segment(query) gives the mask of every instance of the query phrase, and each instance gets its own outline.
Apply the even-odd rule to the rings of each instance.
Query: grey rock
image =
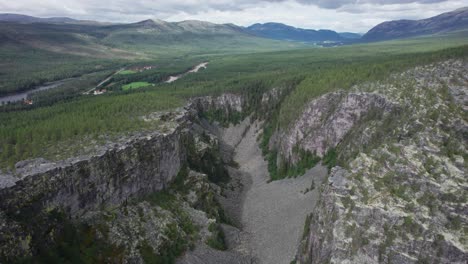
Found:
[[[278,149],[280,156],[295,163],[298,159],[297,154],[293,152],[294,147],[299,145],[303,149],[315,153],[319,156],[323,156],[329,149],[337,146],[353,128],[356,124],[372,111],[387,113],[396,108],[396,104],[392,102],[382,95],[371,93],[354,93],[336,92],[324,95],[312,101],[306,105],[300,117],[294,122],[292,126],[284,131],[279,131],[277,138],[281,139],[278,143]]]
[[[466,263],[468,256],[465,231],[461,226],[468,224],[466,198],[466,165],[460,153],[466,153],[466,141],[459,128],[464,126],[462,95],[445,90],[457,83],[464,91],[467,85],[464,70],[467,65],[466,61],[451,60],[431,65],[421,66],[388,78],[388,83],[369,84],[365,90],[372,90],[391,104],[375,104],[384,114],[396,104],[405,114],[391,126],[385,127],[390,132],[383,142],[375,142],[370,149],[340,161],[347,164],[346,168],[336,167],[332,169],[326,186],[321,190],[320,202],[312,213],[307,235],[303,240],[297,252],[297,263],[430,263]],[[340,150],[345,150],[352,141],[361,142],[360,131],[351,126],[353,118],[347,118],[342,124],[348,129],[348,140],[338,142]],[[354,107],[335,107],[349,112],[337,116],[345,117],[359,109],[363,111],[365,104],[356,103]],[[322,132],[331,122],[325,122],[309,135],[314,143]],[[449,157],[446,144],[447,138],[458,142],[450,147],[449,152],[459,153]],[[299,132],[308,131],[307,124],[314,127],[315,123],[303,121]],[[342,100],[326,95],[319,99],[328,98],[333,105],[335,99],[341,104]],[[332,133],[332,146],[336,141],[338,133]],[[316,120],[316,112],[308,112],[312,120]],[[460,109],[455,109],[452,104],[453,96]],[[363,125],[378,131],[370,122]],[[293,146],[289,140],[284,146]],[[329,109],[325,106],[315,111]],[[437,115],[430,111],[437,108]]]

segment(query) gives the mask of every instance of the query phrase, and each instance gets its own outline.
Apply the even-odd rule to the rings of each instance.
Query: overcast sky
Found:
[[[280,22],[299,27],[317,29],[329,29],[340,31],[365,32],[380,22],[397,19],[419,19],[433,16],[445,12],[468,6],[468,0],[267,0],[261,1],[241,0],[85,0],[1,0],[0,4],[0,13],[19,13],[42,17],[61,16],[66,16],[79,19],[88,19],[113,22],[134,22],[146,19],[160,19],[170,21],[177,21],[193,19],[208,21],[216,23],[232,23],[245,26],[255,23],[272,22]]]

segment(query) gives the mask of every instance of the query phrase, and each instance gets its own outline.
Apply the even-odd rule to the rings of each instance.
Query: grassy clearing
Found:
[[[117,74],[124,75],[135,74],[136,72],[137,71],[129,70],[123,70],[125,71],[121,71]]]
[[[155,85],[147,82],[132,82],[132,83],[125,85],[121,88],[125,91],[133,89],[135,89],[145,87],[151,86]]]

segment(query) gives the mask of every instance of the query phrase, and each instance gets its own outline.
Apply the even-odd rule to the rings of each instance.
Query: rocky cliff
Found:
[[[186,155],[186,151],[183,146],[183,140],[187,135],[186,131],[176,129],[167,135],[153,134],[129,142],[125,145],[108,150],[104,154],[52,168],[44,172],[31,175],[22,175],[24,178],[11,187],[0,191],[1,209],[6,212],[18,214],[23,210],[32,213],[36,210],[51,209],[59,207],[74,216],[78,216],[90,210],[96,210],[103,206],[115,206],[136,195],[140,196],[164,189],[176,176]]]
[[[365,84],[354,87],[353,92],[343,97],[357,97],[355,91],[365,92],[365,102],[358,100],[349,105],[335,94],[326,95],[309,104],[313,106],[326,99],[333,105],[331,113],[319,113],[312,107],[308,107],[310,123],[302,117],[294,127],[302,146],[322,154],[328,146],[336,146],[338,156],[358,147],[353,141],[366,142],[357,155],[342,155],[338,162],[343,166],[332,168],[326,185],[321,187],[321,200],[306,223],[305,234],[296,258],[297,263],[465,263],[468,256],[467,231],[468,218],[466,189],[467,183],[466,172],[466,136],[467,126],[464,93],[459,91],[468,89],[468,62],[452,60],[413,69],[391,77],[382,82]],[[391,120],[366,118],[366,126],[353,125],[366,108],[371,105],[385,112],[397,105],[401,110]],[[282,144],[285,155],[292,153],[287,151],[296,142],[293,135]],[[339,126],[339,132],[329,132],[334,123]],[[331,107],[323,107],[327,112]],[[331,135],[324,139],[322,135]]]
[[[17,181],[13,186],[0,190],[2,225],[0,232],[6,241],[0,241],[0,255],[8,257],[35,254],[31,250],[38,246],[35,242],[46,230],[53,227],[54,223],[45,221],[44,230],[39,231],[32,227],[29,222],[34,217],[46,217],[47,213],[57,210],[69,217],[77,219],[87,213],[105,208],[117,207],[132,198],[141,197],[150,193],[162,190],[172,182],[179,171],[186,157],[186,151],[183,141],[189,135],[179,128],[166,135],[155,133],[129,141],[123,145],[117,146],[102,153],[82,160],[67,162],[60,162],[46,171],[20,175],[22,179]],[[18,247],[21,243],[25,243],[23,247]]]
[[[200,236],[207,241],[211,233],[216,232],[207,230],[209,223],[217,224],[224,219],[222,212],[214,198],[218,188],[210,183],[222,174],[222,161],[219,157],[219,143],[215,136],[200,125],[199,114],[211,110],[219,110],[225,112],[239,112],[243,110],[241,96],[227,94],[217,97],[194,98],[185,108],[168,113],[156,113],[142,118],[147,119],[159,119],[167,125],[164,133],[158,131],[134,135],[112,145],[106,145],[93,155],[54,162],[49,162],[42,159],[17,163],[15,174],[2,175],[2,188],[0,192],[0,258],[9,261],[16,260],[20,257],[37,256],[55,248],[43,248],[45,243],[55,245],[68,238],[64,243],[77,243],[77,247],[82,248],[81,236],[91,235],[100,242],[109,244],[109,252],[116,251],[121,253],[100,257],[109,261],[140,263],[147,258],[173,258],[190,245],[182,241],[194,241],[198,239],[198,229],[207,234]],[[68,237],[68,223],[74,226],[72,241]],[[190,166],[208,175],[194,172],[184,173]],[[164,255],[168,249],[175,250],[170,256]],[[197,219],[201,222],[197,226],[193,223]]]
[[[336,147],[355,126],[371,114],[373,119],[382,118],[382,115],[387,114],[397,109],[397,104],[390,101],[384,96],[379,94],[362,92],[357,93],[336,92],[326,94],[312,101],[306,105],[300,117],[287,130],[280,132],[278,138],[280,138],[278,149],[278,154],[282,157],[291,162],[295,163],[299,158],[293,150],[297,145],[302,149],[315,153],[322,158],[328,150]],[[366,122],[372,121],[367,118]]]

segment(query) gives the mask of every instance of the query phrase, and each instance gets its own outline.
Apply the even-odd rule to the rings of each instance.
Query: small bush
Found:
[[[335,166],[336,166],[337,160],[337,153],[335,148],[330,148],[325,155],[322,160],[323,164],[328,165],[326,166],[330,169]]]
[[[212,235],[207,241],[207,245],[215,249],[223,251],[227,249],[227,246],[225,241],[225,237],[224,233],[218,224],[214,223],[211,223],[208,228]]]

